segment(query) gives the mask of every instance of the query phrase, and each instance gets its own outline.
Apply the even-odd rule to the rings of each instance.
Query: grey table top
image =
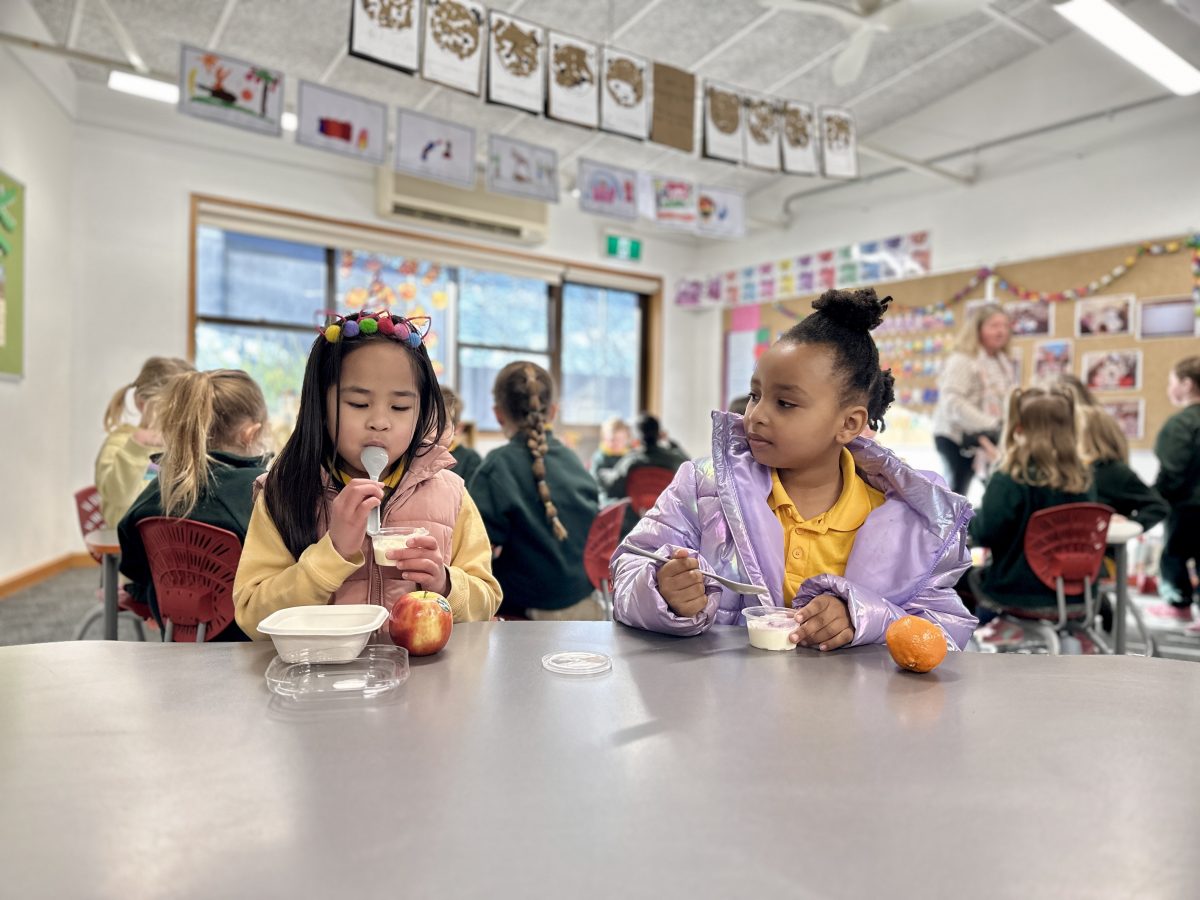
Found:
[[[749,649],[742,629],[719,627],[698,638],[676,639],[603,623],[481,623],[457,627],[444,653],[415,663],[410,679],[389,702],[300,705],[270,695],[262,675],[274,652],[269,644],[175,645],[87,642],[0,648],[0,893],[15,897],[439,897],[830,897],[1195,897],[1200,883],[1200,665],[1147,659],[954,654],[928,677],[899,672],[882,647],[774,653]],[[558,649],[596,649],[613,656],[612,672],[584,680],[545,672],[539,658]]]

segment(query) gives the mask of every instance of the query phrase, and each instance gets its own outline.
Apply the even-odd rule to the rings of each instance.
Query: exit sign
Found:
[[[640,239],[610,234],[606,238],[606,257],[632,261],[640,261],[642,253],[642,243]]]

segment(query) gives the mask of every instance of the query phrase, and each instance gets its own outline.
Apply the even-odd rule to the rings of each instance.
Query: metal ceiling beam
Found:
[[[129,33],[107,0],[96,0],[108,20],[110,30],[119,47],[131,66],[140,74],[146,74],[150,71],[144,59],[138,51]]]
[[[222,38],[225,30],[238,4],[239,0],[225,0],[224,6],[206,44],[206,49],[214,51]]]
[[[74,49],[77,43],[82,24],[87,3],[87,0],[75,0],[73,7],[70,21],[65,43],[66,48],[70,49]]]
[[[1046,46],[1051,42],[1035,30],[1007,13],[994,7],[991,3],[984,3],[980,10],[997,21],[996,22],[1039,46]]]
[[[140,71],[136,69],[127,61],[97,55],[55,44],[51,44],[22,36],[0,32],[0,43],[38,51],[73,61],[109,69],[144,75],[171,83],[177,83],[178,73],[165,73],[152,70]]]
[[[323,71],[317,81],[325,85],[332,76],[342,61],[346,59],[348,55],[348,46],[340,48],[334,57]]]
[[[939,168],[899,154],[864,144],[859,144],[859,152],[865,155],[897,164],[914,172],[947,181],[960,186],[968,186],[975,182],[975,178]]]

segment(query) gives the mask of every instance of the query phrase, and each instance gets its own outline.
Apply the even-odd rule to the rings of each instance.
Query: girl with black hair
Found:
[[[965,499],[949,491],[936,475],[917,471],[861,433],[868,427],[882,432],[884,415],[894,398],[891,371],[882,371],[870,330],[879,325],[890,301],[870,290],[826,292],[813,304],[814,312],[782,336],[757,362],[745,417],[714,411],[712,458],[685,463],[656,504],[618,549],[613,559],[615,618],[632,626],[679,635],[699,634],[714,624],[739,624],[743,607],[760,603],[796,609],[792,643],[821,650],[882,642],[888,625],[905,614],[922,617],[941,627],[950,649],[962,649],[977,623],[962,604],[953,587],[971,562],[963,535],[972,512]],[[768,598],[742,595],[702,577],[704,571],[767,588]],[[666,563],[653,562],[626,549],[630,545],[673,557]]]
[[[262,638],[256,627],[268,614],[285,607],[334,603],[368,603],[387,606],[415,588],[441,593],[448,600],[456,622],[488,619],[500,605],[500,590],[490,567],[491,552],[483,522],[460,477],[453,473],[445,406],[419,327],[428,320],[410,320],[384,312],[337,317],[314,342],[306,366],[296,427],[269,473],[257,482],[263,490],[256,500],[234,586],[236,622],[252,638]],[[380,508],[383,526],[422,526],[430,534],[410,539],[408,548],[386,552],[395,565],[377,565],[365,530],[371,509]],[[389,460],[377,483],[362,468],[360,456],[366,447],[383,447]]]

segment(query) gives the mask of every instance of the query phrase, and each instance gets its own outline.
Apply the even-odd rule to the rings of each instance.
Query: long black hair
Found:
[[[317,541],[318,515],[324,493],[323,473],[336,463],[336,438],[340,421],[333,422],[333,438],[326,420],[327,396],[331,388],[340,391],[340,376],[343,363],[348,355],[371,343],[384,341],[409,355],[413,367],[419,400],[419,409],[412,441],[400,461],[407,472],[414,459],[430,451],[446,430],[447,414],[432,362],[422,342],[413,347],[405,341],[379,331],[369,334],[360,332],[355,337],[330,341],[323,333],[313,342],[306,365],[295,428],[268,474],[266,482],[266,504],[272,519],[290,553],[296,558],[309,546]],[[409,333],[411,326],[399,316],[390,316],[393,328]],[[375,317],[364,313],[347,316],[342,323],[357,322]],[[342,486],[340,479],[333,476],[330,480],[339,491]],[[335,406],[335,416],[341,416],[339,401]]]
[[[818,345],[830,348],[834,358],[834,372],[843,379],[843,390],[839,401],[844,404],[860,398],[867,408],[869,426],[876,431],[884,431],[884,414],[894,400],[894,379],[890,370],[881,370],[878,350],[869,332],[882,323],[882,318],[892,300],[890,296],[879,300],[873,287],[859,290],[829,290],[812,303],[814,312],[784,334],[780,340],[793,343]]]

